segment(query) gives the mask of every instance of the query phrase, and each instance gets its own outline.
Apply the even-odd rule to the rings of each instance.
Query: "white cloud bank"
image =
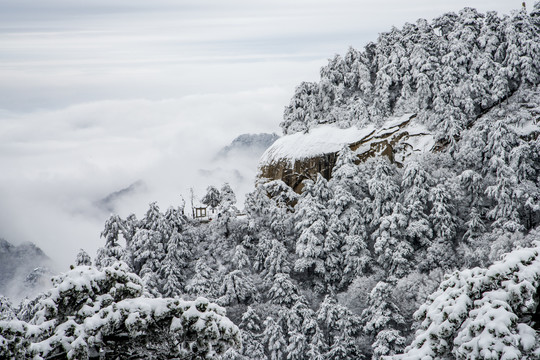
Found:
[[[140,217],[151,201],[157,200],[163,209],[180,203],[180,195],[188,196],[190,186],[201,196],[207,185],[219,185],[228,180],[241,194],[252,188],[257,158],[248,158],[237,164],[228,162],[217,164],[212,161],[219,149],[229,144],[239,133],[253,131],[277,131],[276,121],[289,94],[278,88],[267,88],[245,93],[188,96],[183,98],[157,101],[141,100],[109,101],[75,105],[65,109],[7,116],[0,124],[0,162],[5,171],[0,174],[0,224],[1,236],[11,239],[34,241],[48,254],[65,265],[74,260],[72,255],[66,259],[56,259],[56,254],[74,254],[82,246],[92,252],[100,245],[99,234],[107,214],[95,204],[98,200],[139,180],[145,184],[142,190],[128,197],[120,199],[117,209],[123,217],[134,211]]]

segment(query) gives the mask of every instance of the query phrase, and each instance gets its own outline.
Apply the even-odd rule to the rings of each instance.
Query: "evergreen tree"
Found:
[[[271,246],[268,250],[267,254],[264,260],[264,269],[262,273],[265,278],[272,278],[275,274],[280,273],[290,273],[290,263],[288,260],[288,252],[284,245],[275,239],[271,241]]]
[[[235,270],[225,275],[220,290],[221,297],[219,298],[219,302],[224,305],[242,304],[246,304],[256,300],[257,292],[252,280],[241,270]]]
[[[368,237],[364,226],[356,226],[354,231],[351,231],[356,235],[347,235],[345,238],[345,242],[342,248],[344,253],[344,257],[343,261],[344,265],[343,274],[344,276],[341,283],[343,285],[350,283],[354,278],[370,270],[373,261],[368,246]]]
[[[220,193],[221,195],[221,202],[227,202],[230,206],[234,206],[235,203],[236,205],[236,197],[232,189],[228,183],[224,183],[222,186]]]
[[[372,360],[379,360],[388,355],[393,355],[402,350],[405,343],[405,339],[401,335],[399,330],[405,327],[405,323],[397,306],[392,302],[390,285],[385,282],[379,282],[373,289],[370,294],[369,301],[369,307],[363,311],[361,316],[364,326],[364,331],[375,340],[372,344],[373,352]]]
[[[123,256],[123,249],[118,242],[120,233],[123,228],[123,223],[119,216],[113,215],[105,222],[105,227],[100,236],[105,238],[105,246],[99,249],[95,260],[96,266],[101,267],[110,266],[115,262],[121,260]]]
[[[391,357],[395,359],[412,359],[429,356],[433,358],[494,359],[514,358],[535,359],[540,355],[540,343],[537,332],[532,328],[531,316],[537,311],[538,300],[533,300],[537,295],[540,277],[538,275],[540,250],[536,247],[517,250],[509,254],[505,258],[486,269],[478,268],[456,272],[441,283],[439,287],[417,311],[415,317],[420,325],[412,344],[407,347],[403,355]]]
[[[190,294],[196,296],[196,297],[201,296],[209,298],[213,298],[215,295],[217,285],[216,282],[216,278],[215,274],[216,272],[207,265],[206,259],[198,259],[195,264],[195,273],[190,281],[186,286],[186,291]]]
[[[75,264],[75,266],[91,266],[91,259],[89,255],[82,249],[80,249],[76,257]]]
[[[264,346],[259,342],[258,337],[261,331],[262,322],[260,318],[251,306],[248,306],[242,317],[240,325],[239,325],[242,331],[243,348],[241,353],[248,359],[258,359],[265,360],[267,359],[264,353]]]
[[[236,202],[236,198],[234,193],[228,183],[225,183],[219,193],[218,215],[215,224],[217,231],[227,238],[231,235],[232,229],[231,230],[233,218],[236,218],[237,213],[237,209],[234,205]],[[215,198],[215,194],[210,196]],[[206,195],[209,196],[210,192]]]
[[[252,333],[248,332],[243,332],[242,337],[242,346],[243,344],[242,354],[245,359],[262,360],[267,360],[267,355],[266,357],[264,350],[264,346],[260,342]]]
[[[310,308],[306,298],[302,296],[297,296],[293,305],[288,309],[282,309],[281,314],[283,321],[286,325],[288,332],[294,332],[301,333],[309,338],[318,330],[316,315],[312,309]]]
[[[435,238],[433,242],[428,249],[427,255],[420,264],[421,270],[431,270],[435,264],[445,269],[449,269],[455,266],[454,258],[455,252],[454,244],[456,232],[456,220],[453,212],[454,208],[451,202],[451,196],[447,187],[443,184],[439,184],[431,189],[430,199],[432,203],[432,207],[430,217],[433,226]]]
[[[260,318],[255,311],[251,306],[248,306],[246,310],[242,316],[242,319],[240,324],[240,328],[244,330],[248,331],[251,333],[259,333],[261,330],[261,320]]]
[[[321,325],[321,329],[327,344],[327,351],[324,357],[330,359],[351,358],[360,356],[355,339],[358,335],[359,323],[353,314],[347,309],[337,303],[333,296],[326,296],[317,313],[317,318]]]
[[[317,360],[321,360],[326,359],[325,355],[327,351],[327,347],[324,341],[323,334],[319,328],[312,337],[308,347],[307,355],[308,359]]]
[[[187,219],[183,213],[183,208],[182,210],[173,208],[174,207],[169,207],[164,215],[165,221],[168,225],[167,229],[169,232],[166,237],[169,238],[175,231],[181,233],[185,228],[187,223]]]
[[[222,200],[220,191],[215,187],[213,186],[208,186],[207,191],[204,197],[202,198],[201,202],[206,205],[211,207],[212,208],[217,208],[221,201]]]
[[[263,343],[265,344],[270,358],[270,360],[283,360],[286,353],[286,342],[283,335],[283,331],[280,325],[274,321],[273,317],[268,317],[264,322],[264,331],[262,334]]]
[[[466,193],[466,197],[470,198],[470,203],[467,205],[474,207],[480,205],[482,200],[484,190],[483,189],[484,183],[483,178],[480,174],[473,170],[467,169],[460,174],[457,178],[460,183],[461,187]]]
[[[143,229],[155,231],[161,234],[162,236],[171,233],[169,225],[164,216],[160,211],[159,207],[156,202],[149,203],[149,207],[145,215],[141,220],[139,224]]]
[[[260,184],[257,184],[252,192],[247,194],[244,207],[245,211],[248,216],[248,226],[250,230],[259,232],[261,229],[270,227],[270,214],[272,207],[272,201],[269,196],[264,185]]]
[[[132,266],[136,273],[142,273],[143,270],[152,271],[156,271],[160,268],[161,262],[165,256],[165,250],[163,245],[161,233],[154,230],[140,229],[133,238],[129,249],[132,255]]]
[[[323,248],[325,256],[324,264],[325,270],[324,276],[323,276],[325,284],[327,288],[334,288],[343,277],[344,259],[342,251],[343,243],[342,236],[339,234],[344,234],[345,230],[343,225],[339,220],[336,215],[331,215],[329,220],[330,224],[328,231],[324,239],[324,243]]]
[[[382,218],[378,229],[371,235],[375,239],[374,250],[379,266],[385,270],[387,276],[393,275],[401,277],[407,273],[410,268],[413,254],[413,249],[406,237],[406,232],[408,215],[403,207],[400,203],[396,203],[392,214]]]
[[[289,333],[289,344],[286,349],[287,353],[287,360],[301,360],[306,358],[307,343],[305,334],[294,331]]]
[[[473,206],[469,214],[469,220],[464,224],[468,227],[463,237],[466,241],[470,242],[474,242],[481,234],[485,232],[485,226],[483,221],[477,208]]]
[[[404,205],[408,210],[408,222],[406,230],[406,235],[410,244],[417,248],[429,244],[432,232],[426,213],[428,212],[429,189],[430,187],[431,177],[428,172],[423,169],[417,161],[411,161],[406,164],[403,175],[402,184],[402,188],[405,190]]]
[[[12,320],[16,318],[15,310],[10,300],[6,297],[2,295],[0,295],[0,321],[7,321]]]
[[[327,270],[325,262],[327,255],[324,247],[325,243],[325,239],[328,235],[329,229],[328,225],[329,217],[329,213],[325,205],[330,197],[330,191],[327,185],[327,181],[319,174],[316,182],[306,181],[303,194],[297,205],[295,215],[296,229],[299,235],[296,245],[296,253],[299,257],[295,264],[295,270],[302,272],[312,271],[323,279],[326,276]]]
[[[278,273],[274,276],[273,284],[268,293],[269,297],[274,304],[285,306],[291,306],[297,301],[298,297],[298,290],[296,286],[288,274]]]
[[[390,215],[393,211],[395,203],[399,195],[400,190],[394,179],[393,171],[388,161],[384,159],[378,159],[373,161],[375,166],[373,176],[368,180],[369,192],[372,198],[371,205],[372,221],[370,222],[374,225],[378,225],[383,217]]]
[[[135,234],[139,228],[140,227],[139,222],[134,214],[130,214],[126,219],[124,222],[124,228],[123,235],[126,241],[126,248],[130,248],[131,242]]]
[[[234,265],[235,268],[241,270],[245,268],[249,268],[251,264],[250,265],[250,260],[248,254],[247,256],[246,250],[244,246],[240,244],[235,247],[234,252],[232,257],[232,261]]]
[[[388,330],[383,330],[379,332],[376,336],[375,341],[372,346],[373,350],[372,360],[386,359],[386,356],[393,355],[402,352],[406,345],[405,338],[401,335],[399,331],[392,329]]]
[[[506,165],[501,161],[497,161],[498,165],[496,172],[496,184],[486,187],[486,195],[490,198],[496,201],[496,205],[489,211],[487,215],[494,220],[493,226],[508,231],[514,232],[523,229],[520,223],[520,218],[518,210],[518,200],[515,191],[517,187],[517,179],[515,173],[512,168]],[[491,163],[494,164],[497,157],[491,159]]]
[[[141,279],[128,271],[126,264],[117,263],[112,267],[106,267],[101,270],[90,267],[78,267],[55,278],[54,288],[46,293],[34,303],[31,318],[27,321],[17,319],[0,322],[0,358],[66,358],[87,359],[102,356],[109,358],[142,357],[147,358],[210,358],[222,354],[230,347],[240,347],[240,334],[238,328],[226,318],[224,309],[203,299],[190,302],[167,298],[151,299],[141,297],[143,290]]]
[[[160,270],[161,277],[164,281],[162,293],[168,297],[172,297],[180,295],[183,292],[185,284],[187,280],[187,274],[188,265],[192,255],[189,245],[184,240],[182,235],[178,233],[175,229],[171,235],[167,245],[167,252],[166,254]]]

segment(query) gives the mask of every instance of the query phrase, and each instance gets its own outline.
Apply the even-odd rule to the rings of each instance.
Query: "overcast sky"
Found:
[[[157,200],[162,209],[179,204],[180,194],[187,195],[189,187],[194,186],[199,195],[207,185],[229,181],[240,194],[251,189],[257,159],[243,159],[234,164],[232,160],[217,163],[211,161],[217,151],[241,133],[279,132],[282,112],[298,83],[318,80],[319,69],[333,54],[345,52],[349,46],[360,48],[370,41],[375,41],[378,33],[422,17],[428,19],[467,6],[506,13],[521,6],[522,0],[472,0],[468,1],[412,0],[405,1],[321,0],[224,1],[182,0],[0,0],[0,236],[14,242],[33,241],[64,268],[72,262],[78,249],[83,247],[93,256],[97,247],[103,245],[98,235],[109,212],[95,205],[100,199],[137,181],[142,181],[136,192],[117,201],[114,209],[123,217],[133,211],[140,217],[150,201]]]

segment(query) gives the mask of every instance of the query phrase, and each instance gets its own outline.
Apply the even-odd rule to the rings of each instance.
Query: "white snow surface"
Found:
[[[428,134],[427,130],[420,124],[414,123],[413,119],[410,123],[403,127],[399,126],[409,120],[414,114],[406,114],[399,117],[389,118],[382,126],[378,127],[371,125],[361,128],[354,127],[343,129],[337,127],[333,125],[321,125],[315,128],[310,129],[308,133],[301,132],[284,136],[275,141],[273,145],[268,148],[262,156],[259,165],[263,166],[282,161],[286,161],[292,165],[295,161],[319,156],[340,151],[345,145],[360,141],[374,139],[379,135],[401,131],[407,131],[409,135]],[[412,145],[415,150],[422,151],[429,150],[434,144],[433,138],[430,134],[428,139],[419,140],[414,140]],[[362,149],[369,149],[369,143],[365,143],[356,153],[362,152]]]
[[[529,121],[525,123],[517,126],[515,128],[516,133],[521,136],[526,136],[531,134],[532,133],[536,132],[540,132],[540,124],[538,124],[532,121]]]
[[[346,129],[341,129],[331,125],[323,125],[316,128],[312,129],[307,133],[297,133],[281,137],[269,148],[265,152],[262,156],[260,162],[262,164],[269,164],[276,161],[285,159],[291,161],[300,160],[338,151],[342,149],[345,144],[356,142],[366,137],[376,129],[372,125],[361,129],[354,127]]]

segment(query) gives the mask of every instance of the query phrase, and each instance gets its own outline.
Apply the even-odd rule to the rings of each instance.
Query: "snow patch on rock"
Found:
[[[283,136],[274,142],[261,157],[260,166],[264,166],[283,161],[293,165],[295,161],[316,157],[326,154],[338,152],[346,145],[361,144],[355,152],[360,154],[370,149],[372,143],[384,138],[395,137],[403,133],[404,144],[402,148],[408,148],[407,152],[423,152],[431,150],[435,142],[433,137],[423,125],[413,122],[415,114],[406,114],[399,117],[390,118],[378,128],[371,124],[362,128],[352,127],[345,129],[339,128],[333,125],[321,125],[306,132],[301,132]]]

